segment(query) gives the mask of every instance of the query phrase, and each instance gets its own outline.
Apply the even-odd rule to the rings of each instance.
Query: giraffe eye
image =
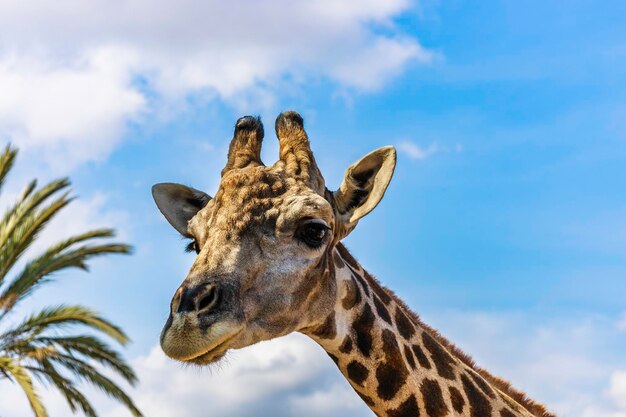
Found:
[[[316,248],[320,247],[325,240],[328,234],[329,227],[323,221],[319,220],[310,220],[300,226],[296,233],[296,237],[301,241],[308,245],[309,247]]]
[[[192,240],[185,248],[185,251],[188,252],[196,252],[196,254],[199,254],[200,252],[200,247],[197,241],[196,240]]]

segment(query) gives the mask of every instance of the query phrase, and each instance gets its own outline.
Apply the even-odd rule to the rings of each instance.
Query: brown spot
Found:
[[[461,393],[457,388],[453,387],[449,387],[449,390],[451,398],[452,405],[454,409],[457,413],[462,413],[464,405],[465,402]]]
[[[312,333],[322,339],[333,339],[336,335],[336,330],[335,315],[334,310],[327,318],[324,323]]]
[[[419,410],[415,396],[411,394],[408,399],[398,406],[398,408],[388,410],[387,413],[388,417],[419,417]]]
[[[426,369],[430,369],[431,367],[430,361],[423,351],[419,345],[415,344],[413,345],[412,346],[412,350],[416,357],[420,365],[421,366]]]
[[[367,297],[371,296],[370,295],[369,287],[365,281],[363,279],[357,272],[353,270],[352,277],[356,279],[360,284],[363,290]]]
[[[379,317],[389,324],[391,324],[391,318],[389,313],[385,306],[376,295],[375,297],[374,295],[373,299],[375,307]]]
[[[349,310],[353,308],[353,307],[361,302],[361,293],[354,279],[352,278],[347,281],[343,284],[346,286],[346,294],[342,301],[342,305],[345,310]]]
[[[462,381],[466,396],[468,399],[470,408],[470,412],[472,417],[479,417],[490,416],[492,409],[488,399],[479,389],[475,387],[469,378],[465,375],[461,375],[461,381]]]
[[[360,392],[355,390],[359,396],[368,406],[372,407],[376,404],[375,403],[371,398],[364,394],[360,393]]]
[[[366,357],[369,357],[372,349],[372,329],[375,318],[369,305],[370,304],[365,303],[362,311],[358,318],[353,322],[353,329],[355,333],[357,349]]]
[[[424,332],[422,338],[424,345],[429,352],[440,376],[451,380],[455,379],[455,374],[453,366],[454,361],[448,352],[431,337],[428,333]]]
[[[380,398],[384,400],[391,400],[398,392],[405,382],[408,375],[408,371],[406,367],[399,348],[394,334],[388,330],[383,330],[382,335],[382,349],[385,355],[385,361],[376,369],[376,377],[378,382],[377,393]]]
[[[443,398],[442,390],[438,382],[434,380],[426,379],[423,382],[420,388],[421,393],[424,401],[426,412],[429,417],[443,417],[449,412]]]
[[[364,271],[364,278],[369,284],[373,291],[381,300],[385,304],[389,304],[393,298],[387,292],[373,276],[366,271]]]
[[[346,336],[343,341],[339,348],[340,352],[345,354],[349,354],[351,352],[353,348],[353,344],[352,340],[350,336]]]
[[[512,412],[509,410],[505,408],[504,408],[500,410],[500,416],[503,417],[516,417],[516,415]]]
[[[492,389],[484,379],[480,376],[476,374],[470,372],[471,377],[479,388],[486,394],[491,398],[495,398],[495,394]]]
[[[409,346],[405,345],[404,346],[404,354],[407,362],[413,371],[416,367],[415,360],[413,356],[413,354],[410,349]]]
[[[336,248],[341,256],[341,258],[351,266],[354,268],[359,268],[359,264],[349,252],[345,246],[341,243],[338,243],[336,247]]]
[[[359,385],[361,385],[367,378],[369,374],[368,369],[363,365],[355,360],[354,360],[348,364],[347,369],[347,373],[350,380]]]
[[[345,264],[338,253],[336,252],[333,253],[333,258],[336,266],[337,268],[341,268],[345,267]]]
[[[399,306],[396,308],[395,319],[398,330],[403,337],[408,341],[412,337],[415,332],[415,328],[413,324],[406,316],[401,310]]]

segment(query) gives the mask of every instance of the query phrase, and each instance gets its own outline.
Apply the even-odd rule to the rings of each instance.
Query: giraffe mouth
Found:
[[[243,330],[240,330],[219,343],[205,352],[191,358],[183,360],[184,362],[191,363],[198,365],[208,365],[217,361],[223,357],[229,348],[228,344],[238,336]]]

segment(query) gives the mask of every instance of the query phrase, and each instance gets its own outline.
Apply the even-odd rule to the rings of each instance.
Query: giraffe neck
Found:
[[[335,308],[322,325],[305,332],[323,347],[358,394],[377,416],[392,417],[434,417],[453,416],[486,417],[552,416],[540,405],[532,402],[505,382],[473,366],[471,360],[438,335],[436,331],[424,324],[399,300],[383,287],[356,262],[340,243],[333,254],[337,291]]]

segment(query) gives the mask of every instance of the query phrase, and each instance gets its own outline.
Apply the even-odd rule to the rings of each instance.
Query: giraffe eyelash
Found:
[[[189,244],[187,244],[184,250],[188,253],[195,252],[198,254],[199,252],[199,248],[198,244],[196,240],[192,240]]]

